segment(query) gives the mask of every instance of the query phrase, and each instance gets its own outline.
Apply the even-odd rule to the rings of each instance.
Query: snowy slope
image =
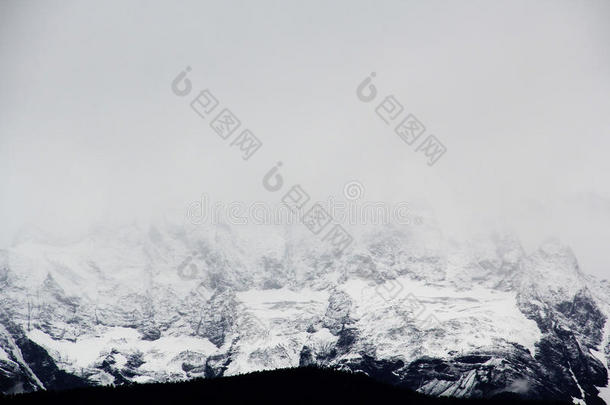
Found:
[[[583,274],[570,249],[553,240],[528,254],[511,235],[495,235],[470,242],[447,240],[434,226],[404,227],[382,227],[362,232],[345,254],[337,258],[330,247],[301,227],[254,228],[221,226],[204,228],[164,224],[146,229],[133,225],[116,230],[99,229],[80,241],[59,245],[40,238],[27,238],[0,255],[0,299],[5,317],[22,330],[21,346],[35,344],[45,349],[59,369],[92,384],[119,384],[129,381],[164,381],[242,373],[257,370],[314,364],[359,371],[433,395],[483,397],[509,391],[536,398],[572,398],[593,403],[601,386],[607,381],[609,286]],[[0,341],[0,367],[11,368],[13,385],[0,386],[5,393],[25,381],[34,381],[20,390],[40,389],[35,373],[28,371],[28,359],[16,370],[19,349],[7,338]]]

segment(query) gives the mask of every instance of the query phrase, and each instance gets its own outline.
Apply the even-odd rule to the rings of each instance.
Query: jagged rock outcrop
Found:
[[[363,373],[431,395],[463,397],[490,397],[503,393],[515,393],[529,398],[562,399],[600,403],[599,392],[608,382],[610,286],[583,273],[570,249],[553,240],[528,254],[511,235],[497,235],[472,243],[446,240],[435,227],[422,225],[422,229],[390,227],[366,231],[343,255],[337,256],[322,240],[309,237],[306,230],[267,230],[233,229],[225,225],[213,229],[166,225],[143,230],[134,226],[111,231],[103,229],[72,245],[58,245],[38,240],[25,240],[0,255],[0,301],[4,315],[0,319],[0,391],[5,393],[93,384],[121,384],[231,375],[251,371],[313,364]]]

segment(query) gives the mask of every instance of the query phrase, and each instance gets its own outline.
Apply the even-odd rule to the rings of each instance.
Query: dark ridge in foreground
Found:
[[[184,404],[237,403],[248,404],[259,403],[270,404],[360,404],[385,403],[426,405],[431,404],[460,404],[467,405],[490,404],[528,404],[535,405],[566,404],[570,402],[555,402],[527,401],[514,394],[506,394],[488,399],[457,399],[428,397],[412,391],[379,382],[361,373],[354,373],[310,367],[286,369],[256,372],[243,375],[210,379],[198,379],[184,382],[168,383],[137,384],[114,387],[92,387],[61,391],[41,391],[33,393],[0,397],[0,403],[14,404],[31,403],[84,404],[100,404],[113,405],[117,403],[167,404],[172,403]]]

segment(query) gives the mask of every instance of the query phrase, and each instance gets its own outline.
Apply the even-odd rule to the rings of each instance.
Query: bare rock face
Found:
[[[258,370],[313,365],[356,371],[430,395],[479,398],[514,393],[528,398],[572,400],[594,405],[607,398],[608,366],[610,355],[610,284],[584,275],[570,249],[552,241],[528,255],[510,235],[493,236],[476,245],[444,240],[435,228],[379,228],[364,234],[340,257],[329,246],[301,231],[232,229],[226,226],[208,229],[165,226],[143,230],[133,227],[98,232],[73,245],[58,245],[31,238],[0,254],[0,392],[7,393],[87,385],[180,380],[198,377],[209,378]]]
[[[30,392],[42,389],[64,389],[80,387],[89,385],[85,379],[70,374],[58,368],[55,362],[42,347],[27,338],[22,329],[10,321],[5,313],[0,313],[0,387],[3,393],[15,393]]]
[[[324,326],[334,335],[339,334],[346,326],[354,322],[350,318],[350,313],[352,302],[348,294],[341,291],[333,291],[330,296],[328,306],[324,318]]]

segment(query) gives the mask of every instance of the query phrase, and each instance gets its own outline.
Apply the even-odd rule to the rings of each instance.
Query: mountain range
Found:
[[[532,251],[526,251],[515,236],[498,232],[461,241],[445,236],[431,220],[417,225],[378,226],[360,230],[351,245],[340,254],[302,226],[201,226],[163,223],[148,227],[133,225],[113,229],[97,228],[79,240],[56,242],[38,232],[23,233],[13,246],[0,252],[0,392],[5,394],[104,385],[178,381],[236,375],[255,371],[311,366],[362,373],[381,381],[428,395],[461,398],[488,398],[512,393],[527,399],[566,400],[581,404],[610,404],[608,381],[610,357],[610,283],[585,274],[570,247],[551,239]]]

